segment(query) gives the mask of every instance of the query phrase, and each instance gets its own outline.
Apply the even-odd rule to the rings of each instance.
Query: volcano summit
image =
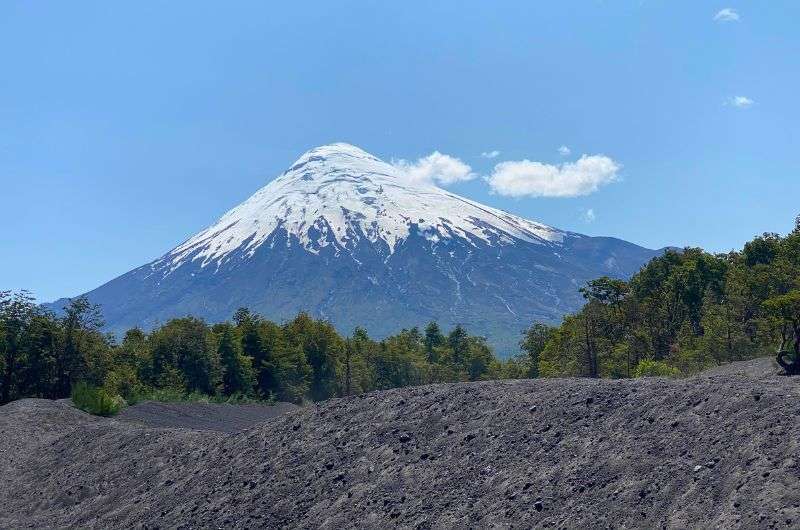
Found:
[[[522,329],[535,320],[553,322],[582,305],[578,289],[587,280],[603,275],[626,278],[658,252],[613,238],[590,237],[557,229],[477,203],[430,184],[409,182],[402,170],[352,145],[338,143],[315,148],[302,155],[289,169],[209,227],[152,262],[131,271],[86,294],[91,301],[101,305],[109,330],[120,331],[133,326],[149,328],[168,319],[191,314],[212,322],[230,318],[237,308],[245,306],[273,320],[286,320],[302,310],[329,320],[345,334],[360,324],[376,337],[434,320],[446,327],[461,323],[474,333],[482,334],[502,353],[513,351]],[[63,300],[51,305],[60,309]]]

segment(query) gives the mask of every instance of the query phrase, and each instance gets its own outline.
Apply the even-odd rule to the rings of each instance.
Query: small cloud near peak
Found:
[[[435,151],[433,153],[414,162],[410,162],[406,160],[392,160],[392,165],[396,167],[409,182],[421,184],[430,184],[435,183],[446,185],[474,179],[476,175],[472,172],[472,168],[457,158]]]
[[[561,145],[558,149],[559,154],[562,156],[567,156],[571,154],[571,149],[565,145]]]
[[[485,178],[493,192],[503,196],[520,197],[574,197],[588,195],[596,191],[601,187],[619,180],[620,164],[605,155],[583,155],[577,161],[555,165],[527,160],[502,162],[496,165],[491,175]]]
[[[726,104],[737,108],[745,109],[751,107],[755,102],[751,99],[745,96],[734,96],[729,98],[726,102]]]
[[[496,150],[492,150],[490,151],[482,152],[481,155],[484,158],[491,159],[495,158],[500,155],[500,151]]]
[[[740,20],[740,16],[737,11],[732,8],[723,8],[714,15],[713,20],[719,22],[735,22]]]

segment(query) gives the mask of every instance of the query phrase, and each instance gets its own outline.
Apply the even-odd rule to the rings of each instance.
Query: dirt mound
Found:
[[[264,421],[299,408],[296,404],[284,403],[278,403],[271,406],[256,404],[233,405],[223,404],[183,403],[164,403],[151,401],[141,403],[123,410],[117,417],[118,419],[152,427],[175,428],[229,432],[238,432],[254,426]]]
[[[418,527],[681,528],[800,527],[800,421],[797,416],[800,379],[778,377],[768,359],[728,366],[687,380],[646,379],[619,381],[573,380],[512,381],[439,385],[372,393],[352,398],[332,400],[281,415],[238,433],[148,427],[123,420],[91,418],[60,404],[29,400],[0,408],[0,454],[17,451],[19,457],[1,460],[0,527],[71,528],[362,527]],[[35,433],[36,437],[21,443],[17,434]]]

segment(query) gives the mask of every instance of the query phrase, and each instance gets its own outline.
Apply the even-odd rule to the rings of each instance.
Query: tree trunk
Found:
[[[345,384],[346,388],[345,392],[348,397],[351,393],[351,352],[348,347],[346,350],[346,379]]]
[[[6,354],[5,363],[5,368],[3,378],[2,394],[0,397],[0,404],[4,404],[10,401],[11,386],[13,377],[14,365],[14,357],[13,352],[9,350]]]
[[[800,375],[800,324],[792,326],[793,335],[792,339],[794,351],[784,350],[787,340],[785,336],[782,338],[782,342],[776,355],[776,361],[784,370],[786,375],[792,376],[795,375]]]

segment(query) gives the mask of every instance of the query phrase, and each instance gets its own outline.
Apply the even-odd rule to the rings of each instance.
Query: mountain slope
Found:
[[[628,277],[657,252],[616,239],[589,237],[552,228],[475,202],[431,185],[409,182],[399,169],[349,144],[333,144],[309,150],[285,172],[209,227],[158,259],[87,293],[91,300],[102,305],[109,328],[118,331],[136,325],[148,328],[173,317],[191,314],[215,321],[229,318],[238,307],[246,306],[274,320],[288,319],[301,310],[329,319],[344,333],[361,324],[376,337],[435,319],[447,327],[462,322],[475,332],[485,334],[494,346],[511,351],[522,329],[534,320],[554,321],[579,307],[582,300],[577,290],[586,280],[602,275]]]

